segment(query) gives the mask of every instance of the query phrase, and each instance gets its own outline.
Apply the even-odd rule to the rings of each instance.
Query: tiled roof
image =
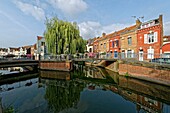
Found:
[[[40,40],[44,37],[41,36],[37,36],[37,39]]]

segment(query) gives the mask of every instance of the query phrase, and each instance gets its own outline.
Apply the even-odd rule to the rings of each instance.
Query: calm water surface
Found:
[[[14,78],[13,83],[0,83],[0,88],[1,108],[6,109],[10,108],[19,113],[170,113],[170,87],[163,86],[133,79],[118,76],[117,74],[112,72],[96,68],[84,67],[82,68],[77,68],[71,73],[66,72],[46,71],[41,71],[40,70],[36,77],[31,75],[24,78],[25,75],[23,75],[24,79],[22,79],[22,76]],[[1,79],[8,79],[3,77]]]

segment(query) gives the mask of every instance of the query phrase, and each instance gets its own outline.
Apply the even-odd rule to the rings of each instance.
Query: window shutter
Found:
[[[147,34],[144,34],[144,44],[147,44],[148,42]]]
[[[157,42],[158,40],[158,32],[154,32],[154,42]]]

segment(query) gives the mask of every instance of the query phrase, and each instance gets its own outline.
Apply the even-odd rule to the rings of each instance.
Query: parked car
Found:
[[[150,62],[160,63],[169,64],[170,64],[170,58],[153,58],[155,59],[151,59]]]

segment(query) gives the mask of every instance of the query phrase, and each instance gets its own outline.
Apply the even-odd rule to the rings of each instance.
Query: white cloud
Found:
[[[170,20],[169,22],[165,22],[164,25],[164,35],[170,35]]]
[[[130,24],[121,24],[117,23],[119,24],[114,24],[103,26],[98,22],[86,21],[88,22],[83,22],[79,24],[80,34],[84,39],[87,39],[96,37],[101,36],[104,31],[106,34],[114,32],[122,29],[126,27],[130,26]]]
[[[87,5],[85,1],[84,3],[84,0],[49,0],[49,3],[55,8],[57,8],[61,10],[62,12],[71,16],[73,16],[82,12],[86,10],[87,9]]]
[[[19,9],[23,12],[28,15],[31,15],[38,20],[42,20],[45,19],[45,13],[43,9],[37,6],[31,4],[25,3],[19,1],[15,1],[15,3]]]

